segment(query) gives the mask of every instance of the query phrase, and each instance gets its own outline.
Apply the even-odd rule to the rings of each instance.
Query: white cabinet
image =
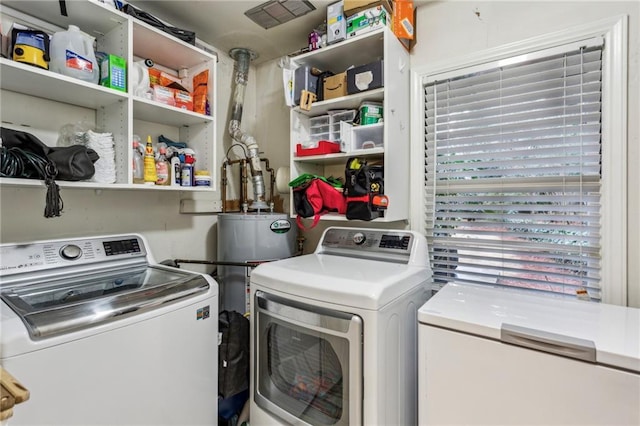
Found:
[[[128,92],[125,93],[13,61],[6,58],[0,58],[0,87],[2,91],[1,118],[4,126],[32,132],[49,146],[55,146],[58,131],[63,124],[84,121],[91,123],[100,131],[113,133],[115,147],[116,183],[72,182],[56,181],[61,186],[72,187],[199,191],[214,191],[217,180],[215,103],[216,55],[184,42],[95,0],[81,0],[66,2],[67,16],[60,14],[60,3],[56,1],[3,1],[3,22],[17,22],[50,32],[65,29],[71,24],[79,26],[81,30],[96,38],[97,49],[126,59],[128,68],[137,59],[152,59],[158,68],[177,75],[180,70],[188,76],[183,81],[185,88],[192,90],[191,78],[205,69],[209,70],[208,92],[210,115],[197,113],[134,96],[132,92],[132,73],[128,72]],[[144,143],[149,134],[155,142],[161,133],[175,141],[184,142],[196,152],[196,170],[208,170],[212,177],[212,187],[179,187],[134,185],[132,181],[132,137],[136,133]],[[42,185],[39,181],[26,179],[2,178],[1,185]]]
[[[309,112],[298,107],[292,108],[290,114],[291,180],[304,173],[338,177],[344,177],[344,169],[348,158],[355,156],[366,159],[369,163],[380,162],[384,165],[384,193],[389,197],[389,205],[384,217],[375,219],[376,222],[389,222],[409,219],[409,154],[410,150],[409,125],[409,90],[410,86],[409,65],[409,55],[391,31],[386,27],[330,46],[295,57],[293,61],[296,66],[308,65],[323,70],[330,70],[336,73],[342,72],[351,66],[365,65],[383,59],[383,69],[384,87],[366,91],[333,99],[313,103]],[[310,125],[310,118],[319,116],[336,109],[357,109],[364,102],[382,102],[384,111],[384,123],[381,129],[376,125],[354,127],[352,135],[355,140],[361,140],[363,135],[359,132],[382,132],[382,145],[366,149],[356,149],[349,152],[309,156],[296,156],[296,145],[309,139]],[[321,220],[346,220],[345,216],[334,213],[321,216]],[[291,214],[295,216],[295,210],[292,202]],[[359,148],[362,144],[355,143],[355,148]]]

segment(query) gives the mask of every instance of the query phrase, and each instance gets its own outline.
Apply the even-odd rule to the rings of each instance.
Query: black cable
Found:
[[[63,207],[63,203],[59,193],[59,187],[54,180],[58,172],[54,163],[49,159],[17,147],[7,148],[2,145],[0,153],[0,176],[4,177],[27,178],[37,178],[43,180],[47,187],[46,200],[44,215],[47,218],[60,216]]]
[[[244,145],[239,143],[233,143],[227,150],[225,154],[225,158],[226,160],[230,160],[228,155],[232,148],[233,148],[236,146],[240,146],[243,150],[245,159],[247,158],[248,154]]]

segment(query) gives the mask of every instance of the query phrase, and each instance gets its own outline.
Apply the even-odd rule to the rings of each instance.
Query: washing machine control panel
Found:
[[[147,255],[142,239],[134,235],[98,238],[82,238],[71,240],[57,240],[37,242],[0,245],[0,275],[5,277],[61,267],[78,266],[89,266],[96,263],[115,262],[131,259],[132,257],[144,259]]]
[[[414,233],[407,231],[337,228],[329,228],[325,233],[319,246],[322,253],[332,253],[346,255],[351,254],[359,256],[366,255],[370,257],[374,257],[379,256],[382,260],[390,255],[405,257],[409,257],[413,248]]]

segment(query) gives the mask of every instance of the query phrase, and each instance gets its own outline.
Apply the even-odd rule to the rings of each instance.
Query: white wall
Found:
[[[628,114],[629,127],[628,138],[628,185],[627,189],[628,207],[627,213],[629,229],[628,240],[628,302],[630,306],[640,307],[640,190],[640,167],[640,151],[639,136],[640,132],[639,81],[639,58],[640,46],[639,33],[640,3],[636,1],[620,2],[605,1],[601,2],[524,2],[520,1],[504,2],[435,2],[422,5],[417,12],[417,24],[418,42],[412,53],[412,69],[431,63],[450,59],[545,34],[623,14],[629,15],[629,50],[628,75],[629,81]]]
[[[147,237],[156,260],[177,259],[216,260],[216,216],[212,214],[180,214],[180,199],[193,197],[208,200],[219,199],[221,194],[193,194],[177,192],[134,190],[93,190],[69,188],[61,188],[61,195],[64,202],[64,208],[61,217],[44,219],[45,188],[9,187],[4,185],[0,190],[0,242],[5,243],[115,233],[138,232]],[[224,155],[231,142],[227,129],[232,91],[234,87],[233,76],[234,61],[222,51],[218,64],[218,80],[215,92],[218,116],[217,123],[217,140],[222,141],[217,152],[218,163],[220,166]],[[242,129],[253,133],[256,120],[256,72],[252,66],[246,93]],[[208,271],[212,269],[185,264],[185,268]],[[233,181],[230,189],[233,193],[239,184]]]

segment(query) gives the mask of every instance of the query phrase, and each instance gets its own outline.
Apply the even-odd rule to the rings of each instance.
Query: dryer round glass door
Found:
[[[258,291],[255,297],[255,320],[256,356],[254,374],[255,391],[254,397],[258,406],[290,423],[298,423],[336,425],[359,424],[362,417],[362,319],[356,315],[312,306]]]

